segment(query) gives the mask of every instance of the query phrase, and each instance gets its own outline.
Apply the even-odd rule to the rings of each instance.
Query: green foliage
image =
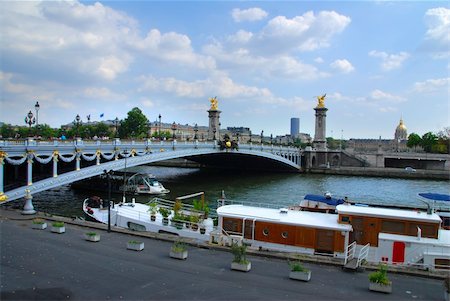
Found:
[[[60,221],[55,221],[57,222],[53,222],[52,225],[54,227],[58,227],[56,228],[63,227],[64,227],[65,223],[64,225],[64,222]]]
[[[162,207],[159,208],[159,213],[165,218],[166,218],[170,215],[171,211],[169,209]]]
[[[387,269],[386,265],[380,264],[379,269],[378,271],[374,272],[369,274],[369,281],[383,285],[388,285],[390,282],[387,276]]]
[[[127,118],[126,118],[120,122],[119,132],[120,138],[128,138],[126,137],[135,138],[141,138],[146,137],[149,129],[148,126],[148,120],[146,116],[142,112],[139,108],[135,107],[130,111],[128,113]]]
[[[248,261],[246,258],[246,251],[247,247],[245,244],[239,245],[237,243],[233,243],[233,244],[231,247],[232,255],[233,253],[234,257],[233,262],[244,264],[248,263]]]
[[[309,270],[304,267],[300,261],[295,261],[293,262],[289,262],[289,265],[291,269],[291,271],[296,272],[308,272]]]
[[[131,240],[127,242],[130,244],[141,244],[142,242],[141,241]]]
[[[205,218],[207,218],[208,214],[209,214],[210,210],[209,206],[204,202],[203,202],[200,200],[193,199],[193,206],[195,210],[199,211],[204,213]]]
[[[157,204],[156,202],[152,202],[148,204],[149,206],[148,212],[149,211],[151,215],[155,215],[158,211]]]
[[[190,215],[189,218],[190,222],[193,223],[197,224],[199,221],[199,216],[194,214],[195,215]]]
[[[95,232],[87,232],[86,235],[92,237],[92,236],[96,236],[98,234]]]
[[[178,241],[177,241],[172,245],[171,250],[174,252],[183,252],[187,250],[187,247],[185,243]]]
[[[421,137],[417,134],[416,133],[412,133],[408,136],[407,147],[412,148],[416,148],[416,147],[421,145],[421,141],[422,141]]]
[[[176,216],[182,208],[183,204],[180,200],[176,200],[173,206],[173,210],[175,214]]]
[[[438,138],[436,135],[431,132],[427,132],[429,133],[425,133],[422,137],[421,145],[425,151],[426,152],[431,152],[434,146],[436,145]]]

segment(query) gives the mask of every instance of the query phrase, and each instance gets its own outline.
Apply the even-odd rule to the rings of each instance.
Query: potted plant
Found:
[[[131,240],[127,242],[127,249],[137,251],[142,251],[144,248],[144,242],[133,240]]]
[[[52,223],[51,232],[52,232],[60,234],[65,232],[65,226],[64,222],[60,221],[57,221]]]
[[[173,217],[171,221],[173,226],[174,226],[179,230],[183,228],[183,217],[180,213],[176,212]]]
[[[234,256],[234,258],[231,264],[231,269],[234,270],[242,271],[246,272],[250,271],[251,267],[251,262],[246,259],[246,245],[242,244],[243,245],[236,244],[238,243],[233,243],[231,249],[232,253]]]
[[[375,272],[369,274],[369,290],[374,291],[386,293],[391,293],[392,291],[392,282],[388,279],[387,274],[387,269],[386,265],[380,265],[379,270]]]
[[[84,234],[84,236],[85,240],[93,242],[98,242],[100,239],[100,235],[98,233],[94,232],[88,232]]]
[[[208,205],[201,201],[194,199],[193,202],[193,208],[198,211],[202,213],[202,214],[205,219],[208,218],[208,215],[210,211],[210,209],[208,206]]]
[[[148,210],[150,213],[150,217],[152,222],[154,222],[156,219],[156,214],[158,211],[157,204],[156,202],[152,202],[149,204],[149,208]]]
[[[43,219],[39,218],[36,218],[32,220],[32,228],[34,229],[43,230],[47,228],[47,224]]]
[[[197,231],[199,227],[199,216],[195,214],[194,214],[190,216],[191,229],[194,231]]]
[[[300,261],[294,261],[296,262],[289,263],[291,271],[290,270],[289,277],[291,279],[303,281],[309,281],[311,278],[311,271],[307,269],[302,265]]]
[[[159,208],[159,213],[162,215],[163,219],[162,218],[163,225],[167,226],[168,224],[168,217],[170,214],[170,210],[166,208],[162,207]]]
[[[179,259],[182,260],[186,259],[188,256],[188,251],[186,246],[183,242],[177,241],[172,245],[172,246],[169,254],[171,258]]]

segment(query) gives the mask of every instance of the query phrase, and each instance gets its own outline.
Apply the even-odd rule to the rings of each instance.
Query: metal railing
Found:
[[[353,242],[347,246],[345,254],[344,262],[344,266],[345,265],[354,258],[356,250],[356,241]]]

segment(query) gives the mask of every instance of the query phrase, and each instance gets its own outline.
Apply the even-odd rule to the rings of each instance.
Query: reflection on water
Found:
[[[420,204],[417,194],[421,192],[449,193],[448,182],[442,181],[380,178],[281,173],[272,173],[212,170],[193,168],[182,168],[143,166],[139,170],[151,173],[172,192],[163,198],[174,199],[178,196],[204,191],[207,200],[214,206],[223,189],[228,199],[245,202],[266,203],[272,203],[282,205],[298,203],[307,194],[322,194],[328,191],[335,196],[342,197],[347,196],[352,200],[363,202],[372,202],[390,204]],[[107,199],[107,193],[73,190],[68,185],[33,195],[33,204],[37,210],[65,216],[82,216],[82,203],[85,198],[94,195]],[[134,196],[138,202],[146,202],[152,197],[142,196]],[[23,208],[23,201],[16,201],[9,205],[19,208]],[[112,194],[113,200],[118,201],[122,199],[122,194]],[[450,204],[446,204],[446,208],[450,208]]]

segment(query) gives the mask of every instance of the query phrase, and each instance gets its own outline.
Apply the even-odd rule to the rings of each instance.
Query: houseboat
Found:
[[[170,234],[182,237],[193,238],[202,241],[208,241],[210,232],[214,230],[213,220],[203,212],[195,209],[192,205],[180,203],[185,197],[199,196],[203,198],[200,193],[178,198],[176,201],[170,201],[159,198],[153,198],[152,201],[146,204],[138,203],[132,198],[132,202],[123,202],[116,204],[112,203],[108,214],[108,202],[103,200],[98,197],[91,197],[84,200],[83,205],[83,210],[88,217],[103,224],[108,224],[109,219],[110,225],[137,231],[146,231],[150,232]],[[177,210],[175,204],[178,200],[180,206]]]
[[[327,254],[336,258],[342,258],[346,264],[351,257],[357,257],[359,264],[363,259],[375,263],[382,262],[393,264],[414,266],[432,269],[450,268],[450,231],[441,228],[441,219],[436,213],[413,210],[405,210],[352,205],[347,203],[335,206],[337,214],[292,210],[284,208],[278,209],[264,208],[234,204],[222,206],[217,209],[218,225],[222,231],[222,235],[228,237],[241,237],[242,241],[253,248],[311,254]]]

